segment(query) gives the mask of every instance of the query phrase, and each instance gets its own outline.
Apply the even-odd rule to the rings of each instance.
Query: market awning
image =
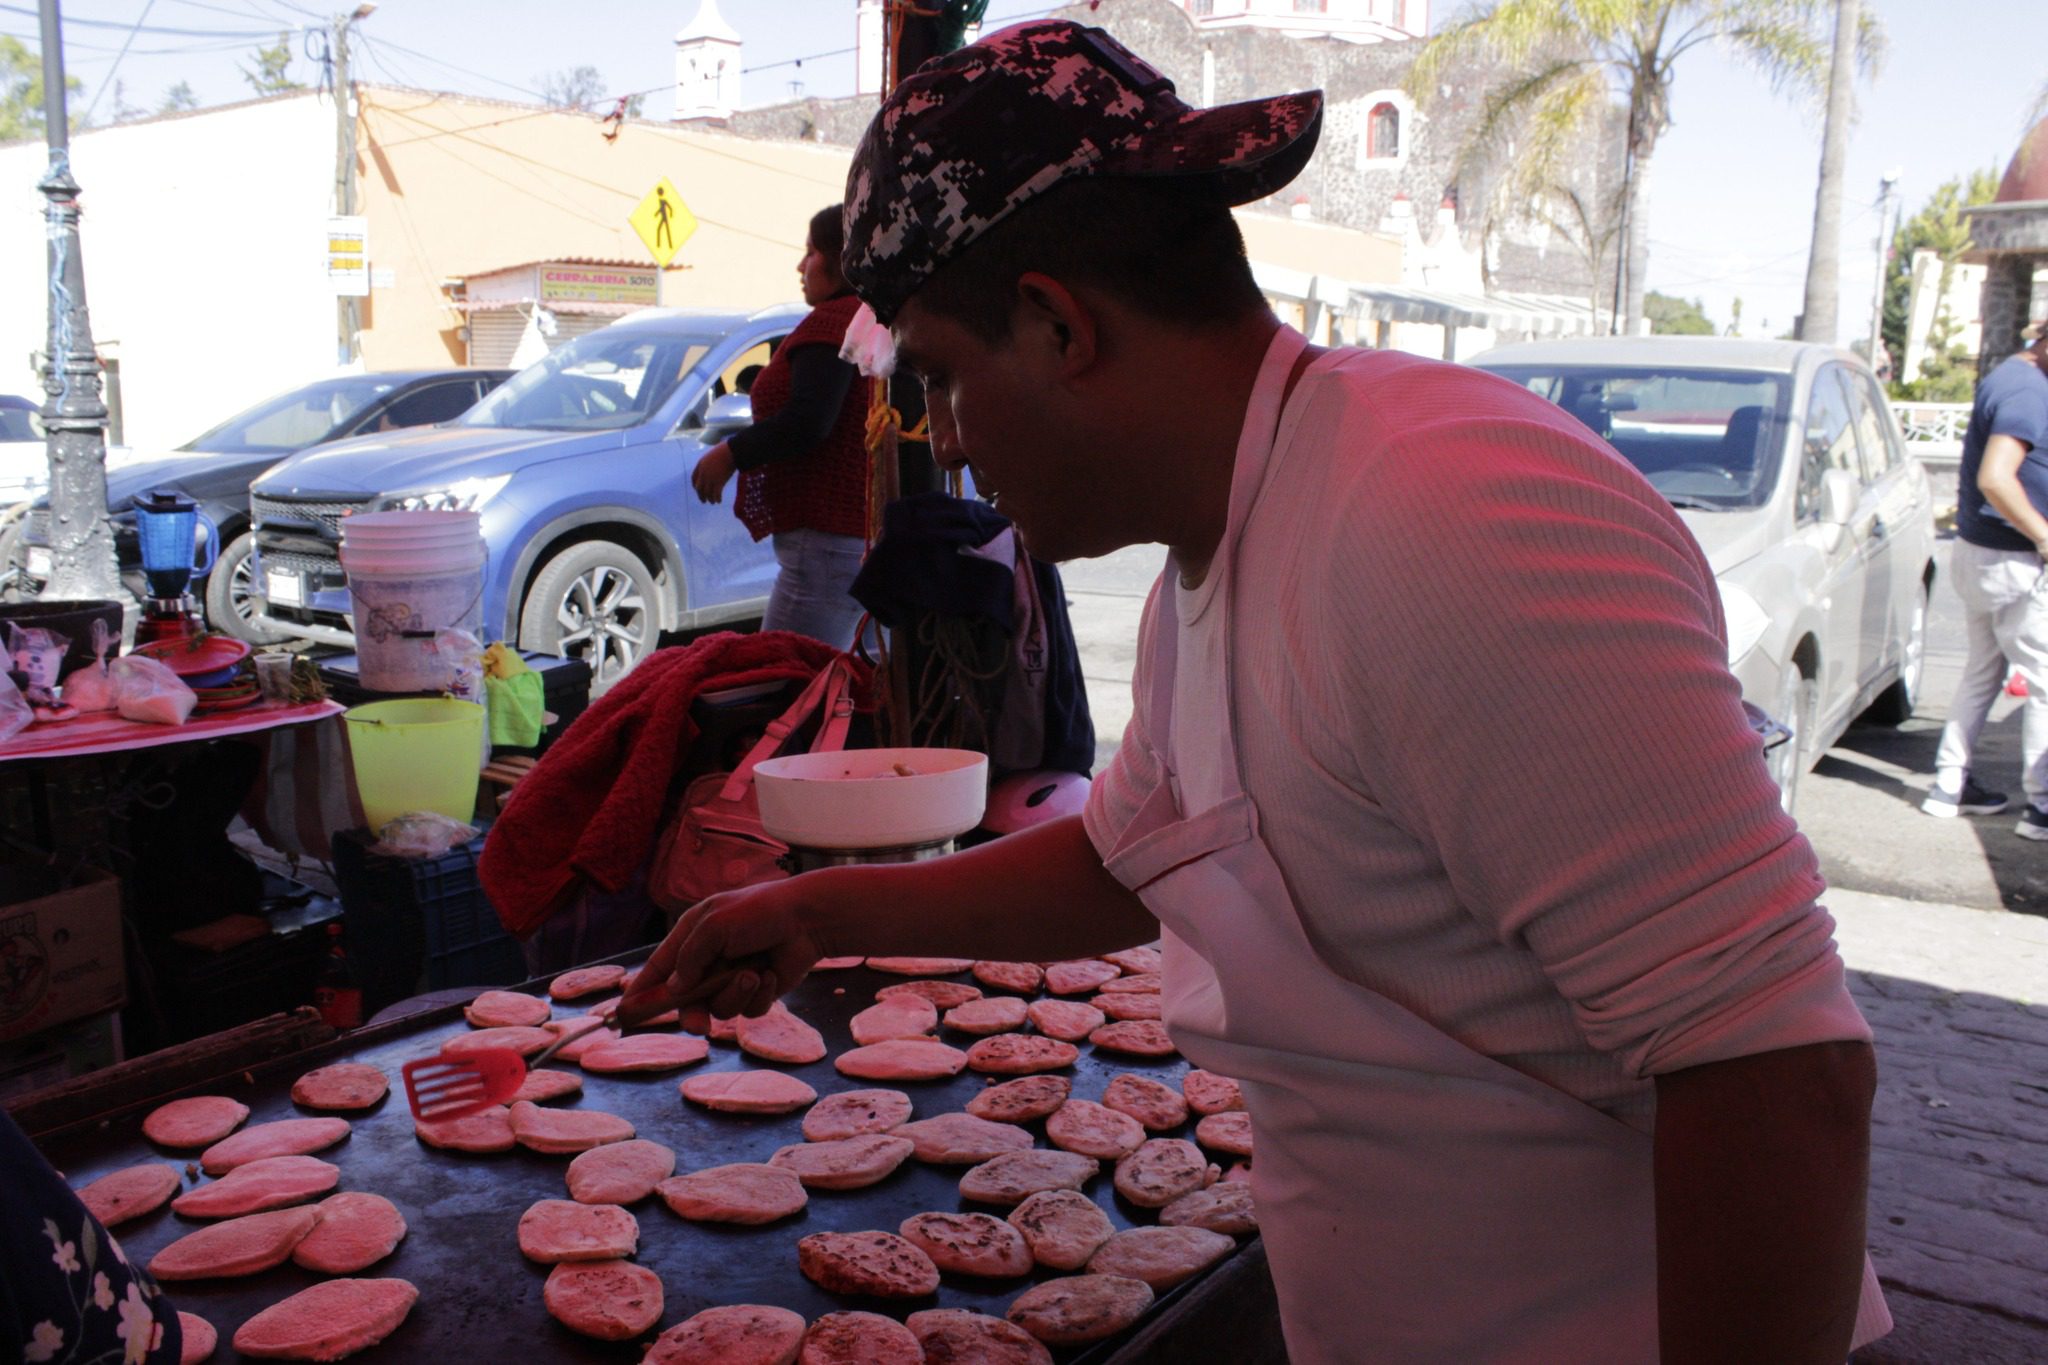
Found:
[[[1535,335],[1569,335],[1595,332],[1596,322],[1589,303],[1563,295],[1508,293],[1478,295],[1400,285],[1351,285],[1350,298],[1360,315],[1378,321],[1412,322],[1459,328],[1478,328]]]

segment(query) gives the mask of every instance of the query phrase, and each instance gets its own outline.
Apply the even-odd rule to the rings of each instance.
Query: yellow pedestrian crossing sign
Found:
[[[629,216],[629,221],[659,266],[666,267],[696,229],[697,223],[675,186],[664,176]]]

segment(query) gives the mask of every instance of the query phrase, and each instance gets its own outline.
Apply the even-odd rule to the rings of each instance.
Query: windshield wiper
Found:
[[[1667,496],[1667,501],[1677,510],[1725,510],[1725,504],[1702,501],[1697,499],[1674,497]]]

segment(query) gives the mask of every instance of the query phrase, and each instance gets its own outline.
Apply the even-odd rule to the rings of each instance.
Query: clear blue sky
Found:
[[[1719,52],[1702,49],[1681,60],[1675,85],[1674,126],[1658,150],[1653,171],[1651,287],[1703,301],[1710,316],[1725,325],[1733,297],[1743,298],[1745,332],[1783,332],[1800,304],[1821,128],[1818,110],[1772,94],[1763,81]],[[1874,265],[1875,197],[1880,174],[1897,167],[1908,212],[1943,180],[1981,166],[2002,170],[2020,133],[2022,116],[2048,81],[2048,7],[2039,0],[1864,0],[1888,29],[1890,53],[1875,80],[1859,85],[1860,119],[1851,143],[1842,247],[1843,340],[1862,336]],[[648,91],[647,115],[666,117],[673,71],[672,36],[695,15],[697,0],[618,0],[600,7],[548,0],[385,0],[361,26],[360,62],[368,79],[530,100],[542,74],[582,65],[597,67],[613,92]],[[143,22],[117,72],[128,104],[153,108],[170,85],[184,79],[206,105],[248,94],[237,68],[255,43],[245,35],[316,24],[328,7],[289,0],[70,0],[66,7],[69,66],[104,115],[114,99],[107,78],[131,23]],[[853,76],[854,0],[718,0],[721,13],[744,37],[746,103],[847,93]],[[7,0],[0,29],[34,41],[33,0]],[[1049,0],[992,0],[989,19],[996,23],[1049,11]],[[316,67],[301,57],[292,70],[300,80],[317,79]]]

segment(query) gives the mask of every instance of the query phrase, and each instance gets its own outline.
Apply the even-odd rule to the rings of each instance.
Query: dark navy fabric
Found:
[[[871,549],[851,592],[879,622],[903,639],[918,616],[929,613],[980,623],[1008,642],[1017,628],[1013,572],[997,562],[965,552],[988,544],[1012,524],[985,504],[936,492],[901,498],[885,507],[882,536]],[[1095,759],[1095,736],[1062,580],[1056,566],[1033,559],[1030,563],[1046,626],[1044,752],[1030,768],[1089,774]]]
[[[91,1214],[5,1111],[0,1109],[0,1365],[22,1362],[82,1365],[86,1362],[122,1362],[157,1365],[180,1360],[183,1335],[174,1310],[142,1267],[130,1265],[116,1241]]]
[[[2030,447],[2019,470],[2020,481],[2034,509],[2048,516],[2048,376],[2030,353],[2008,358],[1981,379],[1976,387],[1971,418],[1964,438],[1959,480],[1957,527],[1961,539],[1986,548],[2025,551],[2034,549],[2033,543],[1990,506],[1977,485],[1982,459],[1991,435],[2006,435]]]

